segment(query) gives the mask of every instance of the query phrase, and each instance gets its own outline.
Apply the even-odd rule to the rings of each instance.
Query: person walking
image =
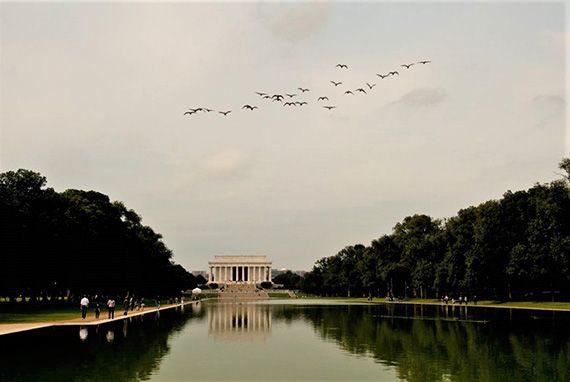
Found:
[[[156,302],[157,312],[160,308],[160,297],[158,296],[157,295]]]
[[[110,298],[107,303],[108,311],[108,319],[114,319],[115,301],[114,299]]]
[[[123,304],[124,312],[125,317],[128,313],[129,306],[129,302],[128,297],[125,297]]]
[[[89,301],[86,296],[85,294],[80,303],[80,307],[82,312],[82,319],[85,320],[89,303]]]
[[[94,309],[95,314],[95,318],[98,319],[99,319],[100,315],[100,307],[98,302],[95,307],[95,311]]]

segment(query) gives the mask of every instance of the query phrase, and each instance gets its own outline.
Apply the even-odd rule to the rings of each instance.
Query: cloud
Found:
[[[552,94],[542,94],[544,95],[535,96],[532,101],[532,102],[535,119],[534,127],[543,127],[553,121],[556,120],[563,115],[566,107],[566,102],[563,96]]]
[[[246,153],[234,148],[227,149],[205,158],[203,163],[204,175],[209,178],[228,178],[241,177],[247,172],[252,165],[251,158]]]
[[[287,40],[296,42],[307,38],[325,26],[329,18],[329,13],[330,5],[324,2],[313,2],[311,3],[296,5],[291,9],[273,20],[269,26],[270,30],[277,36]]]
[[[393,103],[402,105],[406,107],[414,108],[429,107],[435,106],[441,103],[446,100],[447,96],[446,91],[442,88],[421,88],[410,91],[403,96],[398,100]]]

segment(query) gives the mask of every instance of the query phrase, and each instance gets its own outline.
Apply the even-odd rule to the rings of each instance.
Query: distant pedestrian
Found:
[[[477,305],[477,296],[475,295],[474,294],[473,299],[474,305]]]
[[[449,299],[447,295],[445,297],[445,304],[447,305],[449,301]]]
[[[129,301],[127,297],[125,297],[123,304],[124,312],[125,317],[128,313],[129,305]]]
[[[108,311],[108,319],[114,319],[115,301],[114,299],[110,298],[107,303]]]
[[[157,310],[161,309],[160,308],[160,298],[161,297],[157,296],[156,301]]]
[[[100,307],[98,302],[95,307],[95,318],[98,319],[99,319],[100,315]]]
[[[86,296],[85,294],[80,303],[80,307],[82,311],[82,319],[85,320],[89,303],[89,301]]]
[[[145,306],[145,302],[144,298],[145,297],[141,298],[140,307],[140,311],[143,311]]]

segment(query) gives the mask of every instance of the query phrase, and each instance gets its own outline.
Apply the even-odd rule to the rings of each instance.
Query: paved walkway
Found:
[[[123,311],[122,306],[115,310],[115,319],[108,319],[108,313],[106,309],[101,310],[101,315],[99,319],[95,319],[93,309],[90,309],[85,320],[80,318],[68,320],[48,322],[38,323],[26,323],[4,324],[0,324],[0,335],[2,335],[53,326],[66,326],[73,325],[78,326],[89,325],[97,325],[120,320],[135,316],[156,312],[156,307],[145,307],[144,311],[129,311],[127,316],[123,315]],[[160,310],[161,311],[178,307],[183,304],[172,304],[170,305],[161,305]],[[182,305],[188,305],[201,302],[199,301],[188,301]]]

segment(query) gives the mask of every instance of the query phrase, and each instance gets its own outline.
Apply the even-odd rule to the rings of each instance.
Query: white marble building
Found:
[[[266,281],[271,282],[271,270],[272,262],[267,261],[266,255],[216,255],[214,261],[209,261],[209,274],[208,283],[215,283],[219,285],[236,282],[241,282],[249,284],[258,284]]]

